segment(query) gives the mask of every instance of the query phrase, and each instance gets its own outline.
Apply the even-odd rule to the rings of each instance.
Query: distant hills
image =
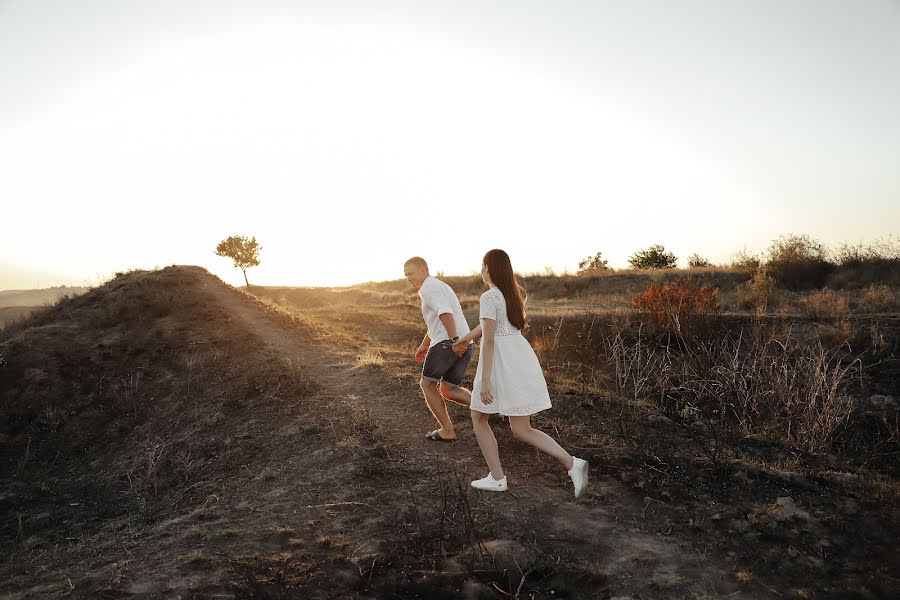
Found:
[[[61,298],[65,296],[76,296],[88,291],[89,287],[69,286],[58,286],[44,289],[22,290],[10,290],[0,291],[0,307],[35,307],[54,304]]]

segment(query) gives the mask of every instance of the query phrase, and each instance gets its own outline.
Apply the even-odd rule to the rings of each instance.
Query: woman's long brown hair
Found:
[[[525,291],[517,282],[512,268],[510,259],[507,253],[500,249],[492,249],[485,254],[483,261],[487,268],[491,282],[502,292],[505,299],[507,310],[507,317],[511,324],[524,333],[528,326],[525,316]]]

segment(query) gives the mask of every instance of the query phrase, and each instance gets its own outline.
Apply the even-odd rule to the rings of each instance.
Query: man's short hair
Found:
[[[411,265],[424,269],[427,273],[428,269],[427,261],[420,257],[416,256],[409,259],[404,263],[404,267]]]

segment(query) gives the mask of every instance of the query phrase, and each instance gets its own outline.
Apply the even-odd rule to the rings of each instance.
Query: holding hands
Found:
[[[452,347],[454,351],[458,356],[462,356],[468,348],[469,344],[480,337],[482,334],[481,324],[467,335],[457,340]]]
[[[423,343],[416,349],[415,356],[415,360],[417,364],[422,364],[424,363],[429,347]]]

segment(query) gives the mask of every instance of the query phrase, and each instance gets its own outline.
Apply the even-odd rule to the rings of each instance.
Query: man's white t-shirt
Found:
[[[424,281],[418,293],[421,300],[421,309],[423,317],[428,328],[428,333],[431,347],[442,341],[449,339],[449,335],[439,317],[445,313],[452,313],[456,327],[456,335],[462,337],[469,333],[470,329],[465,318],[457,296],[450,286],[430,275]]]

